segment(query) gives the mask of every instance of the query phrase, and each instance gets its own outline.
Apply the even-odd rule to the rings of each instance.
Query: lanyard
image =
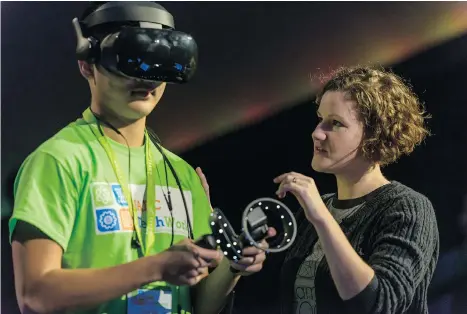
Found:
[[[142,241],[142,232],[138,220],[138,216],[129,188],[129,184],[125,181],[113,151],[108,140],[100,128],[98,133],[93,128],[92,124],[97,121],[89,107],[83,114],[83,118],[90,126],[92,131],[104,149],[109,159],[115,174],[120,185],[125,198],[128,204],[129,210],[133,220],[134,227],[138,240],[141,245],[142,251],[145,256],[149,255],[149,248],[153,246],[155,241],[155,229],[154,225],[156,217],[155,208],[156,193],[154,177],[153,176],[153,164],[152,155],[150,149],[150,140],[147,131],[145,131],[145,154],[146,176],[147,183],[146,190],[147,199],[146,204],[147,220],[146,235],[145,242]]]

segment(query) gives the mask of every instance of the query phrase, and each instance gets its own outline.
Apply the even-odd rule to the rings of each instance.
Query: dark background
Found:
[[[276,188],[271,180],[277,175],[291,170],[314,176],[321,193],[335,191],[334,177],[315,173],[311,169],[312,146],[311,133],[316,123],[313,92],[318,85],[317,77],[340,65],[378,62],[392,67],[395,72],[409,79],[433,118],[428,122],[433,135],[410,156],[384,170],[387,177],[404,183],[428,196],[435,206],[440,231],[442,251],[446,251],[462,242],[458,222],[462,196],[467,192],[466,176],[467,119],[467,5],[462,3],[228,3],[167,2],[162,4],[175,15],[177,27],[193,34],[200,47],[200,68],[193,82],[184,86],[171,86],[148,122],[159,134],[166,146],[179,154],[194,166],[201,166],[210,182],[212,203],[228,214],[230,220],[237,228],[244,207],[258,197],[273,196]],[[42,3],[8,2],[1,6],[2,77],[2,313],[16,313],[10,247],[8,243],[7,219],[11,211],[11,183],[18,166],[33,149],[79,115],[90,102],[85,80],[80,77],[73,54],[75,44],[70,21],[83,10],[85,3]],[[239,313],[263,313],[260,309],[273,308],[277,298],[277,272],[280,266],[278,258],[271,254],[263,272],[241,280],[237,288],[236,309]],[[294,199],[288,197],[285,201],[294,211],[298,205]]]

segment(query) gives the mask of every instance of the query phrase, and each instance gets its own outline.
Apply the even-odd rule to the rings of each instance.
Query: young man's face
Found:
[[[102,67],[93,65],[93,73],[95,81],[94,94],[100,105],[106,107],[105,109],[127,120],[137,120],[150,114],[161,98],[164,92],[166,83],[150,83],[133,80],[111,74]]]

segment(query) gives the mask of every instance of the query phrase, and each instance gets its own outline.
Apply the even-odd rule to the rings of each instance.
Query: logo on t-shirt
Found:
[[[107,183],[96,183],[91,186],[91,192],[95,208],[113,205],[114,201],[110,187]]]
[[[120,226],[117,214],[115,210],[110,208],[111,209],[97,209],[96,212],[97,228],[99,231],[103,233],[120,230]]]
[[[126,200],[122,189],[120,185],[114,185],[116,184],[112,185],[112,190],[117,202],[120,206],[128,206],[127,200]]]
[[[134,229],[134,219],[120,185],[116,183],[91,183],[91,193],[97,234],[104,234],[120,232],[132,232]],[[172,214],[170,211],[166,200],[167,192],[167,187],[156,186],[156,197],[155,208],[156,216],[153,222],[154,232],[172,234],[172,230],[177,235],[188,236],[188,224],[184,205],[180,191],[177,189],[169,187],[172,203]],[[130,189],[134,206],[137,212],[137,223],[144,232],[147,226],[146,197],[146,185],[130,185]],[[192,195],[190,191],[184,191],[184,195],[186,202],[190,221],[193,223]]]

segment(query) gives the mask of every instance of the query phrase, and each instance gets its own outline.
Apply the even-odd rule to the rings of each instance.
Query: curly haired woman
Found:
[[[296,197],[302,208],[297,219],[299,226],[298,237],[286,257],[282,271],[282,314],[341,313],[361,314],[370,313],[427,313],[427,290],[437,262],[439,251],[439,238],[436,218],[432,204],[425,196],[398,182],[387,180],[381,171],[382,167],[394,162],[403,155],[409,155],[424,139],[429,134],[424,124],[426,117],[424,109],[410,87],[398,76],[385,70],[368,67],[356,67],[339,69],[326,84],[317,97],[319,123],[313,133],[314,153],[312,164],[314,170],[335,175],[337,184],[337,193],[321,195],[313,179],[302,174],[292,172],[283,174],[274,179],[278,186],[277,195],[282,199],[288,192]]]

